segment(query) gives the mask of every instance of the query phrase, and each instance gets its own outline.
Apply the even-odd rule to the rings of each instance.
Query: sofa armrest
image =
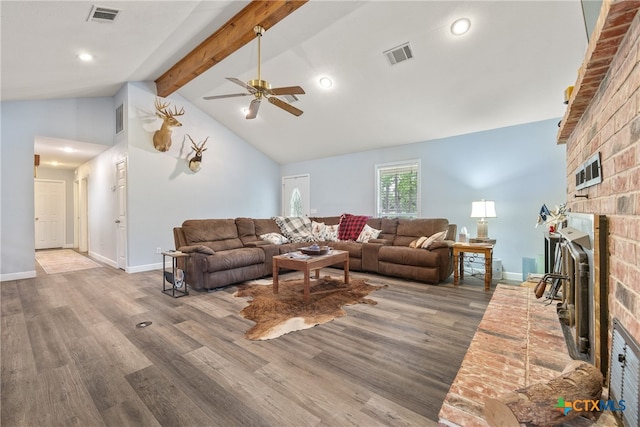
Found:
[[[177,249],[180,251],[186,253],[201,253],[207,255],[211,255],[216,254],[214,250],[206,246],[202,245],[190,245],[186,246],[182,246]]]
[[[450,240],[444,240],[442,241],[435,242],[429,247],[429,251],[430,250],[441,248],[452,248],[455,242]]]

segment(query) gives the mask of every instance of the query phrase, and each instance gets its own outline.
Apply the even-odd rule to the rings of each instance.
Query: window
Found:
[[[296,186],[293,191],[291,196],[290,205],[290,217],[296,217],[303,216],[302,199],[300,191]]]
[[[413,160],[405,162],[376,165],[376,213],[378,217],[402,217],[415,218],[420,216],[420,193],[419,189],[420,177],[420,160]]]

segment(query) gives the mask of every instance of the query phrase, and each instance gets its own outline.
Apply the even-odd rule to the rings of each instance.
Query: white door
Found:
[[[283,177],[282,186],[282,216],[309,216],[310,212],[310,174],[305,174],[303,175],[291,176]]]
[[[64,181],[41,180],[35,178],[34,183],[34,192],[35,198],[34,202],[35,222],[35,249],[60,248],[64,246],[65,220],[65,185]]]
[[[124,270],[126,269],[126,171],[126,160],[121,160],[116,165],[117,187],[117,218],[115,221],[116,231],[117,267]]]

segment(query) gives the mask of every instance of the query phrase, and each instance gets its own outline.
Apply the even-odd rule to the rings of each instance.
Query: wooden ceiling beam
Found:
[[[166,97],[209,69],[248,43],[255,39],[254,27],[259,24],[267,30],[305,4],[309,0],[281,0],[277,1],[271,0],[254,0],[221,27],[156,80],[157,94],[161,97]]]

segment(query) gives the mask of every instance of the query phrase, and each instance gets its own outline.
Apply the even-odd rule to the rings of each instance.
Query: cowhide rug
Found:
[[[253,340],[266,340],[276,338],[290,332],[306,329],[328,322],[337,317],[341,317],[347,314],[341,307],[345,305],[352,305],[358,303],[376,305],[376,301],[366,298],[368,294],[387,285],[377,286],[368,284],[365,279],[351,278],[349,284],[345,285],[343,280],[326,276],[311,284],[311,293],[309,302],[305,302],[303,298],[304,285],[302,279],[283,280],[279,282],[279,293],[274,295],[272,285],[245,284],[240,286],[238,291],[233,294],[237,297],[250,297],[249,305],[239,312],[244,317],[257,323],[245,333],[245,338]]]

